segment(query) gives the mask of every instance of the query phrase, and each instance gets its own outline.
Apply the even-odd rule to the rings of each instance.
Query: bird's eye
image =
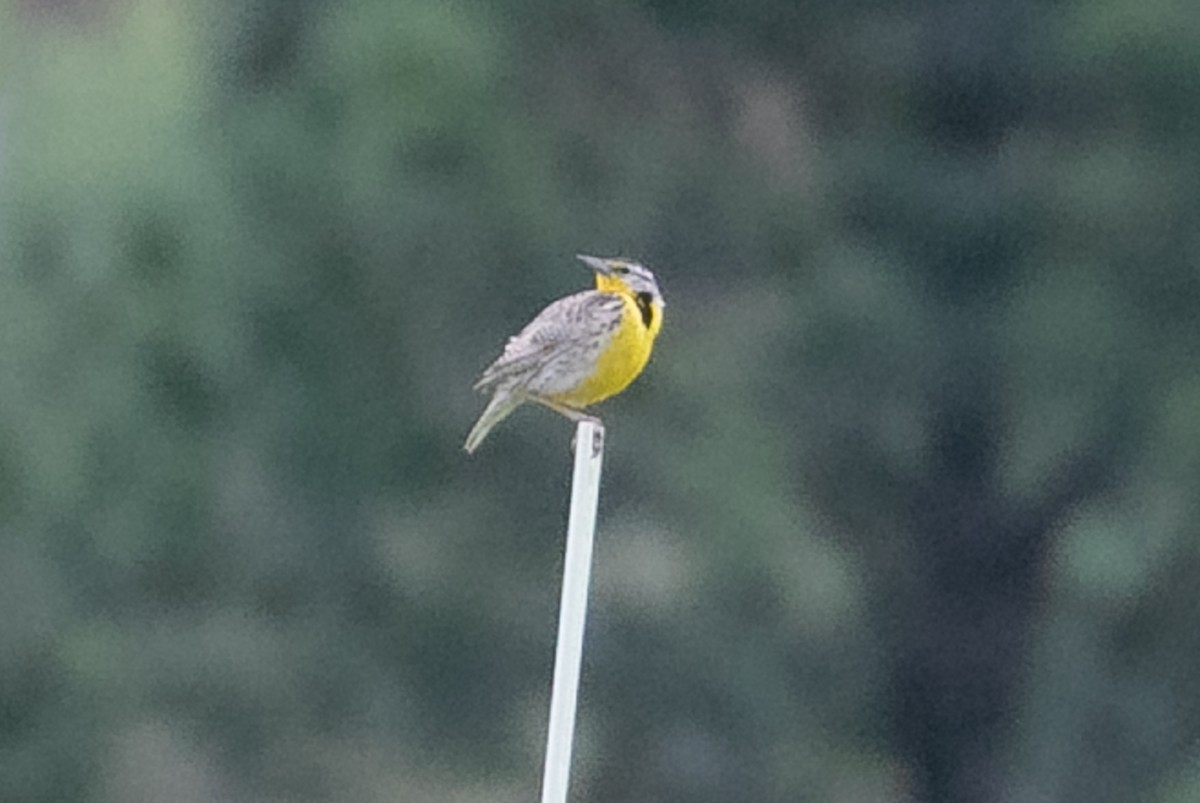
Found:
[[[624,265],[616,265],[613,269],[615,273],[622,274],[627,274],[630,272],[628,267]]]

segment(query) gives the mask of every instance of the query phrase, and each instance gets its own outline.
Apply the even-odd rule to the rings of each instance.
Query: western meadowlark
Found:
[[[479,446],[493,427],[526,401],[537,402],[575,421],[593,418],[582,410],[625,389],[643,370],[651,354],[653,343],[661,328],[664,303],[653,273],[643,265],[625,259],[578,256],[595,274],[596,288],[564,297],[550,304],[516,335],[509,339],[502,355],[485,370],[474,388],[494,395],[469,434],[464,447],[469,454]]]

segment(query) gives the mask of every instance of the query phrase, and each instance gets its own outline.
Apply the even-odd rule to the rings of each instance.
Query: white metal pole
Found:
[[[546,753],[541,803],[565,803],[567,798],[590,574],[603,454],[603,426],[597,421],[585,420],[579,422],[576,429],[573,480],[566,546]]]

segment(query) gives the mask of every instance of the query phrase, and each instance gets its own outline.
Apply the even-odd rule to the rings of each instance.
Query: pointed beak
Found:
[[[577,258],[586,264],[589,268],[598,273],[605,275],[611,275],[612,272],[608,262],[601,258],[579,254]]]

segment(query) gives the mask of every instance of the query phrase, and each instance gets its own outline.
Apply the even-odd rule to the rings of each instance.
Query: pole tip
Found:
[[[605,428],[601,420],[592,418],[578,421],[575,435],[572,441],[573,452],[577,450],[581,444],[591,443],[591,452],[590,456],[594,459],[602,454],[604,448]]]

